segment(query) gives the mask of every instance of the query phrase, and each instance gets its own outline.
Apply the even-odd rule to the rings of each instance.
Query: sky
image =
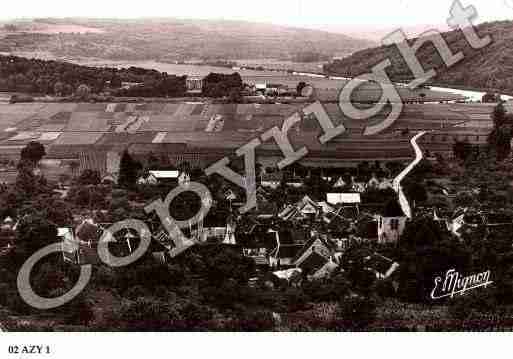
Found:
[[[142,1],[120,0],[65,0],[26,0],[24,1],[7,1],[2,4],[0,18],[4,19],[40,17],[91,17],[126,18],[149,17],[173,17],[246,20],[302,27],[336,30],[351,28],[385,28],[403,26],[444,24],[447,17],[452,0],[430,0],[426,1],[412,0],[178,0],[146,0]],[[479,12],[479,22],[502,19],[513,19],[513,0],[461,0],[464,6],[473,4]]]

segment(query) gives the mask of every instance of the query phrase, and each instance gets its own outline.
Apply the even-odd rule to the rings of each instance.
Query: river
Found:
[[[262,77],[276,77],[276,82],[284,78],[289,78],[296,81],[298,77],[323,79],[327,81],[341,82],[341,80],[351,80],[347,78],[332,76],[328,78],[322,75],[312,73],[300,72],[295,72],[293,75],[283,71],[271,71],[267,70],[261,71],[242,68],[237,68],[233,69],[225,67],[219,67],[206,65],[165,63],[156,61],[142,61],[138,62],[124,61],[94,60],[85,60],[76,62],[82,65],[92,66],[127,67],[134,66],[144,68],[153,69],[175,75],[201,76],[205,76],[212,72],[231,74],[237,71],[243,78]],[[480,102],[485,92],[433,86],[430,86],[431,90],[456,94],[463,96],[473,102]],[[513,99],[513,96],[501,95],[502,99],[507,101]]]

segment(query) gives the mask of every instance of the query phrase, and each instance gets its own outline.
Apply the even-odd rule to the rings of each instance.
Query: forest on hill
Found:
[[[469,45],[462,32],[458,30],[447,32],[442,34],[454,54],[462,50],[465,59],[448,69],[432,44],[428,42],[419,49],[416,55],[426,71],[433,68],[438,72],[432,83],[450,86],[496,90],[513,92],[513,21],[499,21],[481,24],[475,27],[480,38],[489,35],[492,39],[492,43],[482,49],[476,50]],[[371,71],[372,67],[388,57],[393,64],[386,70],[392,80],[398,82],[409,82],[413,76],[406,63],[395,45],[370,48],[357,52],[350,56],[325,65],[324,69],[327,74],[349,77],[357,76]],[[409,44],[413,44],[416,39],[412,39]]]

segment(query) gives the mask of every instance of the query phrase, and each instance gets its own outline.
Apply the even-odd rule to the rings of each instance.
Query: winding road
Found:
[[[421,131],[411,139],[410,142],[415,152],[415,159],[396,177],[393,181],[393,187],[399,197],[399,202],[404,213],[408,218],[412,218],[412,213],[410,205],[402,188],[401,182],[414,168],[423,158],[423,153],[418,144],[417,145],[417,140],[430,131]]]

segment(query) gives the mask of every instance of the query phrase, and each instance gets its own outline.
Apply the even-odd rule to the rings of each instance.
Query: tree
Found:
[[[420,217],[408,223],[402,235],[399,244],[397,257],[401,266],[399,273],[399,294],[404,300],[413,301],[425,301],[429,300],[433,285],[434,277],[443,276],[450,268],[462,273],[467,273],[471,267],[472,253],[468,247],[453,239],[447,229],[440,226],[432,219],[428,217]]]
[[[150,152],[147,157],[146,164],[146,170],[155,170],[160,169],[161,165],[160,160],[153,152]]]
[[[468,192],[462,192],[457,194],[453,201],[454,205],[457,207],[472,207],[476,205],[478,203],[472,194]]]
[[[96,185],[100,184],[101,180],[101,177],[99,172],[94,170],[86,169],[88,170],[83,171],[78,180],[79,184],[84,185]]]
[[[419,181],[407,181],[405,185],[404,186],[407,197],[416,202],[423,202],[427,200],[427,192],[423,184],[418,182]]]
[[[494,128],[488,137],[488,143],[491,150],[495,152],[496,158],[497,161],[501,161],[508,157],[511,151],[512,128],[510,116],[506,115],[506,111],[504,107],[503,102],[499,102],[495,108],[493,114]]]
[[[121,157],[119,175],[118,183],[121,186],[129,188],[135,186],[139,173],[142,168],[141,164],[132,158],[130,154],[125,150]]]
[[[243,88],[243,82],[241,77],[238,73],[234,73],[230,75],[224,74],[215,73],[211,73],[204,78],[204,85],[202,90],[204,96],[213,97],[224,97],[226,96],[231,97],[236,95],[238,97],[237,91],[239,95]]]
[[[57,229],[55,225],[50,223],[47,219],[37,214],[32,215],[26,215],[20,220],[17,231],[18,235],[18,242],[29,255],[31,255],[41,248],[57,241]]]
[[[371,298],[358,296],[359,297],[354,297],[342,299],[338,304],[337,312],[336,314],[342,325],[340,329],[359,330],[364,330],[375,320],[377,313],[377,306],[375,301]]]
[[[500,127],[504,124],[506,116],[506,110],[505,110],[503,102],[499,102],[495,108],[494,109],[492,117],[494,122],[494,127],[496,128]]]
[[[453,146],[453,153],[456,158],[465,161],[469,158],[473,151],[471,144],[466,141],[456,141],[456,142]]]
[[[113,88],[121,88],[122,86],[122,80],[120,76],[116,74],[114,74],[111,79],[110,82],[110,87]]]
[[[77,161],[71,161],[68,165],[71,171],[73,176],[76,176],[77,169],[80,167],[80,163]]]
[[[16,179],[15,188],[17,194],[20,199],[23,198],[26,200],[32,199],[37,195],[48,191],[48,188],[46,180],[44,177],[34,174],[33,162],[29,161],[20,161],[17,168],[18,170],[18,174]]]
[[[21,160],[24,161],[29,161],[34,165],[36,165],[46,154],[44,146],[40,143],[36,141],[31,141],[22,149],[21,154]]]
[[[72,215],[71,208],[68,203],[47,194],[42,194],[19,206],[19,216],[30,216],[34,215],[43,217],[50,223],[60,227],[68,226],[71,225],[72,219]]]
[[[75,95],[76,93],[76,97],[82,100],[88,100],[89,97],[91,93],[91,88],[88,86],[84,84],[81,84],[77,89]]]
[[[304,82],[302,81],[300,82],[299,82],[296,88],[296,92],[297,96],[302,96],[302,90],[308,85]]]
[[[54,84],[54,88],[53,88],[55,95],[60,96],[62,96],[63,95],[65,90],[65,84],[59,81]]]
[[[484,103],[490,103],[499,102],[498,96],[497,95],[493,93],[488,92],[484,95],[483,96],[481,101]]]

